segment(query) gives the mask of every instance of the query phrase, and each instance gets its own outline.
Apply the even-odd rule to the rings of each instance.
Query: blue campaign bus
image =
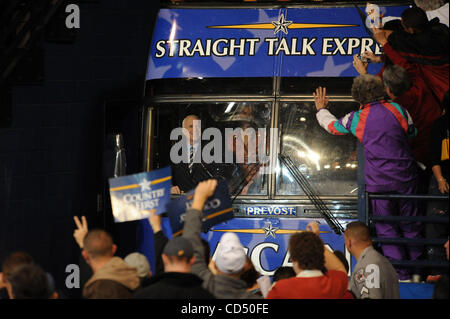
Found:
[[[162,6],[156,19],[153,36],[150,42],[145,87],[145,111],[142,128],[143,171],[170,166],[171,129],[182,126],[183,117],[190,114],[197,114],[202,120],[202,128],[215,127],[221,129],[246,125],[257,128],[276,129],[277,135],[269,133],[262,137],[266,141],[264,151],[274,169],[270,171],[257,171],[249,181],[236,173],[226,177],[230,185],[237,185],[232,191],[234,219],[215,226],[203,235],[210,245],[212,257],[223,233],[229,231],[238,235],[257,271],[263,275],[272,276],[277,267],[291,265],[287,248],[289,235],[304,230],[310,220],[319,221],[322,239],[331,249],[344,251],[350,265],[350,272],[355,263],[345,248],[342,231],[349,222],[360,219],[358,208],[363,205],[364,181],[360,146],[353,136],[333,136],[320,127],[316,119],[313,92],[319,86],[325,86],[330,97],[329,110],[338,117],[360,107],[351,97],[350,91],[353,78],[358,75],[352,65],[353,55],[369,50],[379,54],[381,50],[371,36],[368,26],[365,2],[314,3],[265,1],[247,2],[187,2],[171,1]],[[375,1],[374,9],[386,17],[399,17],[410,2],[385,3]],[[142,221],[139,233],[140,249],[153,261],[152,233],[147,221]],[[382,65],[370,63],[367,71],[375,75]],[[165,217],[163,230],[170,235],[170,225]]]

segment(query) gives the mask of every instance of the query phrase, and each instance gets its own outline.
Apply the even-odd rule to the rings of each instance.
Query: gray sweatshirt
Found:
[[[208,266],[205,262],[203,247],[200,236],[203,216],[202,212],[194,209],[189,209],[186,214],[183,232],[183,236],[191,241],[194,249],[194,254],[196,258],[191,270],[192,273],[204,280],[202,286],[219,299],[260,299],[263,297],[247,292],[246,289],[246,282],[224,275],[215,275],[209,270]]]
[[[349,290],[351,290],[357,299],[364,299],[368,298],[373,299],[400,299],[398,277],[394,268],[387,258],[380,254],[372,246],[368,246],[360,255],[354,269],[349,282]]]

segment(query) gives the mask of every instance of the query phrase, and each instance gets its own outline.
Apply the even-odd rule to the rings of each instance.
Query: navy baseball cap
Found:
[[[173,238],[166,244],[162,253],[168,256],[174,256],[192,258],[194,254],[194,252],[192,244],[188,239],[181,237],[177,237]]]

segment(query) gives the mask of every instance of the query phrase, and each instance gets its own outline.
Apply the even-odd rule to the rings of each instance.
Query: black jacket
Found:
[[[151,277],[148,286],[138,291],[133,297],[133,299],[214,299],[214,297],[207,291],[201,287],[202,281],[198,276],[188,273],[167,272]]]
[[[435,18],[429,22],[427,29],[420,33],[410,34],[403,30],[394,32],[389,36],[388,40],[390,44],[396,51],[405,53],[404,57],[411,62],[427,65],[438,65],[447,64],[449,60],[448,54],[449,52],[449,43],[448,39],[449,35],[449,28],[445,25],[439,23],[439,19]]]
[[[190,173],[188,163],[180,163],[178,164],[172,164],[172,179],[173,185],[178,186],[182,191],[187,192],[196,187],[199,182],[213,178],[216,176],[214,168],[210,164],[200,163],[194,163],[192,169],[192,173]]]

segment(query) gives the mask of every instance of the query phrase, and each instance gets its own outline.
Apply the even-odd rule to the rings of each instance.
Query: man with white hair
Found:
[[[214,178],[215,171],[210,164],[204,163],[202,159],[201,136],[201,119],[196,115],[191,114],[185,117],[182,122],[183,133],[186,137],[188,154],[187,161],[185,160],[179,163],[174,163],[172,166],[172,181],[174,186],[172,187],[171,192],[176,194],[177,193],[186,192],[194,188],[199,182],[210,178]]]
[[[146,256],[138,252],[134,252],[129,254],[124,258],[125,264],[126,262],[129,266],[134,267],[137,269],[137,274],[140,280],[140,288],[144,287],[148,285],[148,280],[151,278],[152,274],[151,270],[150,265]]]
[[[237,236],[233,233],[225,233],[222,237],[219,243],[216,254],[216,259],[212,264],[216,275],[209,269],[204,257],[204,250],[202,245],[200,236],[203,216],[202,211],[206,201],[214,192],[217,185],[217,180],[209,180],[199,183],[195,190],[193,202],[191,208],[187,211],[183,233],[183,237],[189,239],[192,243],[194,250],[195,261],[190,271],[203,279],[203,287],[219,299],[259,299],[262,297],[246,291],[247,285],[240,277],[244,271],[246,260],[246,254],[244,249]]]

